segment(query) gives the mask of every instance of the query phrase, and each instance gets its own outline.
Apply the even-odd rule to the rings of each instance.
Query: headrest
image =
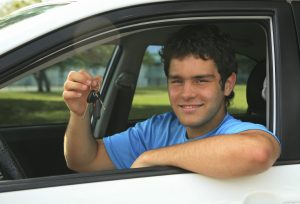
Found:
[[[248,110],[247,112],[251,114],[261,114],[259,113],[265,114],[266,110],[266,102],[264,98],[262,96],[262,91],[264,88],[264,83],[266,76],[266,61],[262,61],[257,64],[251,72],[249,77],[247,81],[246,94],[248,106]]]

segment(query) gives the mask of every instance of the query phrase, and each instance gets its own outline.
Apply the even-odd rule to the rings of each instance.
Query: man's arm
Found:
[[[90,126],[89,117],[82,118],[75,115],[71,114],[70,119],[67,130],[65,134],[64,145],[64,152],[66,161],[69,168],[79,172],[89,172],[101,170],[107,170],[115,168],[107,153],[104,145],[102,140],[95,140],[92,135]]]
[[[264,171],[271,167],[279,156],[280,152],[280,148],[279,144],[273,136],[263,131],[255,130],[250,130],[237,134],[216,136],[200,140],[193,141],[182,144],[172,146],[145,152],[133,163],[132,168],[151,166],[158,166],[163,165],[180,167],[181,168],[204,175],[217,178],[230,178],[248,175],[256,174]]]
[[[65,134],[64,147],[64,153],[68,167],[76,171],[84,172],[102,170],[113,169],[115,168],[107,153],[102,141],[101,139],[97,141],[93,138],[91,130],[89,113],[86,113],[87,105],[86,99],[91,89],[95,89],[98,88],[100,82],[100,78],[92,78],[87,72],[82,71],[78,72],[70,72],[64,86],[63,97],[70,111],[70,120]]]

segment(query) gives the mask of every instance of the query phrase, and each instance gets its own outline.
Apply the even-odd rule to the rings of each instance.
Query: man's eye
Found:
[[[205,79],[198,79],[194,81],[196,82],[195,83],[199,84],[203,84],[209,81]]]
[[[181,80],[173,79],[175,80],[170,80],[170,83],[173,84],[181,84],[182,82],[182,80]]]

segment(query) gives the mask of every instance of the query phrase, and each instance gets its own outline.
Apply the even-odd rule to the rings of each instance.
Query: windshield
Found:
[[[31,9],[22,9],[2,18],[0,18],[0,29],[28,18],[41,14],[50,9],[68,4],[70,3],[59,3],[61,4],[42,5],[30,8]]]

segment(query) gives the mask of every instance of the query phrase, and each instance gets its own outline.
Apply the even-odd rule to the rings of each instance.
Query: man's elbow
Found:
[[[252,153],[250,157],[251,162],[250,163],[255,166],[258,172],[262,172],[268,169],[273,166],[273,165],[278,158],[279,156],[279,150],[278,148],[274,148],[270,146],[263,146],[265,147],[256,148]]]
[[[76,161],[74,161],[69,157],[67,157],[69,156],[65,154],[65,158],[66,164],[68,169],[75,171],[78,171],[79,167],[78,169],[78,165]]]
[[[65,154],[65,159],[68,170],[69,169],[76,172],[85,172],[89,171],[85,168],[82,167],[85,166],[87,165],[82,165],[84,164],[78,162],[78,160],[74,159],[76,160],[72,159],[66,155]]]

